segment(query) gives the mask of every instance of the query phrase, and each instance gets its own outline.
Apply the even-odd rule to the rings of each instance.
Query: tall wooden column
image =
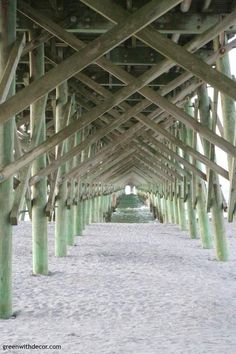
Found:
[[[60,184],[57,202],[56,205],[56,213],[55,236],[55,255],[59,257],[67,256],[67,212],[66,208],[67,186],[67,181],[65,181],[61,184]],[[56,130],[57,132],[62,129],[65,125],[65,118],[64,114],[65,106],[67,102],[68,98],[68,92],[67,81],[56,87],[56,97],[57,101],[56,110]],[[59,176],[65,173],[65,166],[61,166],[59,170]]]
[[[77,195],[78,193],[78,198],[76,207],[74,211],[75,213],[74,217],[75,229],[75,234],[76,236],[80,236],[82,235],[83,227],[83,214],[82,201],[80,200],[81,194],[80,196],[81,190],[81,184],[79,180],[78,181],[78,187],[77,185],[78,190]]]
[[[45,177],[32,186],[32,195],[33,199],[32,210],[32,250],[33,272],[35,274],[41,274],[48,275],[48,243],[47,222],[47,218],[45,212],[45,208],[47,201],[47,178]],[[30,107],[30,113],[31,131],[32,137],[40,130],[39,144],[43,142],[46,138],[46,127],[45,116],[46,96],[34,102]],[[30,75],[33,81],[44,75],[44,45],[42,44],[30,53]],[[43,168],[46,168],[46,156],[42,155],[35,160],[32,166],[32,174],[34,175]],[[32,38],[36,36],[36,33],[32,32]]]
[[[222,93],[220,93],[221,98],[221,102],[223,121],[223,128],[224,138],[230,142],[235,145],[236,143],[236,111],[235,102],[233,99]],[[234,158],[228,154],[228,166],[230,181],[230,185],[228,209],[228,221],[232,222],[235,217],[235,199],[236,201],[235,192],[235,180],[236,160],[234,156]],[[227,53],[216,62],[216,68],[221,72],[232,79],[232,77],[230,65],[229,54]],[[224,45],[227,40],[226,36],[221,36],[221,43],[219,43],[218,38],[214,40],[215,49],[218,49],[219,45]]]
[[[206,202],[206,196],[207,192],[205,182],[197,176],[195,182],[194,180],[195,185],[194,187],[196,190],[197,206],[196,204],[198,218],[199,230],[200,237],[201,239],[202,247],[207,249],[212,248],[212,239],[210,229],[209,218],[207,213]],[[194,114],[196,121],[198,117],[198,111],[197,102],[195,102],[195,109]],[[198,147],[197,145],[196,134],[194,134],[193,141],[193,148],[197,149]],[[201,167],[200,163],[196,162],[197,167],[200,169]]]
[[[187,229],[186,220],[186,215],[184,199],[183,192],[183,185],[181,182],[178,187],[179,187],[178,200],[178,207],[179,219],[179,223],[181,230],[185,230]]]
[[[177,185],[177,181],[175,181],[174,188],[174,195],[173,199],[174,207],[174,214],[175,224],[179,224],[179,219],[178,204],[178,199],[177,195],[178,195]]]
[[[187,204],[188,222],[188,226],[191,240],[197,238],[197,225],[196,212],[196,208],[193,207],[192,187],[192,181],[188,183],[187,198]],[[186,131],[182,136],[182,139],[187,145],[192,146],[193,142],[193,132],[190,128],[186,128],[184,125],[183,130]],[[190,101],[185,106],[185,110],[188,114],[193,116],[193,108]],[[185,154],[185,158],[190,162],[192,163],[193,162],[189,155]]]
[[[184,189],[183,182],[179,182],[177,185],[178,191],[178,207],[179,219],[179,223],[181,230],[186,230],[187,228],[186,222],[187,222],[185,206],[184,197]],[[177,127],[175,135],[179,138],[180,138],[180,131],[179,127]],[[177,146],[176,148],[176,152],[181,156],[181,151]]]
[[[12,228],[9,217],[12,206],[13,198],[13,179],[9,178],[8,180],[0,184],[0,267],[0,318],[9,318],[12,314]],[[16,36],[16,0],[9,1],[3,0],[0,3],[0,77],[1,77],[6,65],[11,47],[15,40]],[[4,166],[13,161],[14,137],[14,118],[10,119],[4,124],[0,124],[0,166]],[[15,82],[13,82],[10,88],[8,96],[9,97],[13,95],[15,91]]]
[[[212,220],[212,224],[214,231],[214,235],[216,250],[216,255],[218,260],[225,261],[228,259],[228,249],[225,229],[224,222],[223,208],[222,206],[223,204],[219,182],[219,178],[217,174],[212,170],[212,180],[208,187],[212,189],[211,196],[212,194],[211,203]],[[210,104],[206,84],[203,84],[198,91],[199,103],[200,119],[202,123],[206,126],[211,127],[210,108]],[[210,156],[210,143],[204,139],[203,144],[204,152],[206,156]]]
[[[82,211],[81,210],[80,191],[80,182],[81,181],[77,180],[77,203],[74,207],[74,235],[76,236],[80,236],[82,233],[82,224],[81,215]],[[81,132],[77,132],[75,136],[75,144],[78,146],[81,141]],[[74,160],[74,167],[79,166],[81,156],[77,157],[77,155]]]
[[[71,178],[67,183],[67,187],[68,193],[67,198],[67,202],[71,203],[67,206],[67,234],[66,232],[67,238],[67,245],[69,246],[73,246],[75,242],[74,241],[74,206],[73,201],[75,190],[75,183],[74,178]],[[77,142],[77,138],[76,134],[71,136],[67,139],[66,150],[66,151],[70,151],[76,144]],[[75,165],[76,158],[72,158],[71,160],[67,161],[66,166],[66,172],[69,173],[69,172]],[[72,109],[71,110],[71,115],[73,116],[75,112],[75,103],[73,99]]]
[[[236,113],[235,102],[233,99],[226,95],[220,92],[222,111],[224,131],[224,137],[225,139],[233,144],[235,144],[235,139],[236,117]],[[221,72],[230,78],[232,78],[231,70],[230,65],[229,55],[227,52],[226,54],[217,60],[216,65],[217,70]],[[230,174],[231,174],[232,160],[232,156],[228,155],[228,165]],[[215,49],[218,49],[219,45],[218,40],[214,40]],[[225,37],[222,41],[227,42],[226,38]],[[226,43],[222,43],[220,44],[224,44]]]

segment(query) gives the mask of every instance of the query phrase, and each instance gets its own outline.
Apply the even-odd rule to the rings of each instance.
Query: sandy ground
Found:
[[[157,223],[143,224],[98,224],[89,226],[83,236],[76,239],[77,247],[70,247],[68,257],[57,259],[53,256],[53,237],[54,227],[53,223],[49,224],[50,254],[50,276],[31,276],[31,229],[30,222],[25,222],[14,228],[14,309],[19,315],[14,319],[0,321],[0,353],[4,344],[35,344],[62,345],[62,350],[13,350],[4,352],[19,353],[118,354],[176,354],[180,353],[199,354],[236,354],[236,248],[235,225],[228,226],[228,234],[231,252],[231,260],[227,263],[215,262],[214,251],[201,249],[199,240],[189,240],[187,232],[181,232],[177,226],[161,225]]]

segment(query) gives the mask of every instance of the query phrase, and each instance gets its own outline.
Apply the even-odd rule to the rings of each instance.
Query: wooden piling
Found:
[[[60,184],[57,198],[56,207],[55,233],[55,255],[59,257],[63,257],[67,255],[67,211],[66,207],[67,189],[67,181],[62,181],[64,182]],[[67,81],[56,87],[56,96],[57,100],[56,111],[56,131],[60,131],[65,125],[64,114],[65,107],[68,100],[68,92]],[[59,170],[60,177],[65,171],[65,166],[61,166]]]
[[[223,261],[228,261],[228,249],[224,221],[222,195],[219,182],[219,178],[217,174],[212,170],[212,179],[209,184],[207,188],[211,188],[212,197],[211,202],[212,224],[214,232],[214,236],[216,251],[216,256],[218,260]],[[204,83],[198,90],[199,103],[200,119],[203,124],[211,128],[210,103],[208,95],[207,88]],[[210,156],[210,143],[204,139],[203,144],[204,151],[206,156]],[[211,185],[213,182],[213,186]]]
[[[40,181],[32,186],[32,242],[32,252],[33,274],[41,274],[48,275],[48,244],[47,217],[45,211],[47,200],[47,178],[43,177]],[[40,131],[38,143],[42,143],[46,138],[46,123],[45,112],[47,97],[43,97],[33,103],[30,107],[30,115],[31,133],[32,139]],[[45,72],[44,67],[44,45],[40,44],[35,50],[30,52],[30,75],[32,80],[36,80],[43,76]],[[41,169],[46,167],[46,155],[42,155],[34,161],[32,168],[32,175],[36,174]],[[36,31],[31,31],[32,38],[36,37]]]
[[[12,228],[9,215],[11,211],[13,199],[13,178],[9,178],[9,179],[0,184],[0,267],[0,318],[5,319],[11,317],[12,313]],[[1,77],[5,69],[12,44],[14,43],[16,36],[16,0],[10,1],[0,1],[0,33],[1,37],[0,44],[0,77]],[[12,117],[9,121],[3,124],[0,124],[0,134],[1,138],[0,151],[0,166],[4,166],[13,161],[14,137],[14,129],[15,119]],[[8,93],[8,97],[12,96],[15,91],[15,83],[14,79]]]
[[[192,182],[193,184],[192,179],[187,185],[187,202],[186,200],[187,207],[188,221],[188,225],[190,237],[192,239],[196,239],[197,237],[197,224],[196,213],[196,209],[193,205],[193,200],[192,189],[193,189]],[[189,128],[183,126],[183,131],[182,138],[183,142],[187,144],[188,146],[192,146],[193,144],[193,131]],[[185,105],[185,110],[188,114],[193,116],[193,106],[189,100]],[[189,162],[193,163],[193,159],[191,159],[189,155],[185,154],[185,158],[189,160]]]
[[[198,217],[199,231],[202,247],[207,249],[212,248],[212,240],[209,221],[209,217],[207,213],[206,202],[206,196],[207,192],[205,182],[197,176],[193,176],[194,182],[192,183],[196,184],[192,188],[195,189],[196,195],[196,199],[197,205],[196,203],[197,213]],[[199,102],[195,101],[194,108],[195,108],[194,113],[194,117],[197,121],[198,119],[198,103]],[[198,149],[197,138],[196,133],[194,133],[193,137],[193,141],[192,141],[194,149]],[[201,167],[200,163],[196,160],[196,166],[197,164],[200,169]]]

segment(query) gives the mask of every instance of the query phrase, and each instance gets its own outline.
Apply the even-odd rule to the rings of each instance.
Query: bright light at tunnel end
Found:
[[[126,185],[125,188],[125,193],[126,195],[133,194],[137,194],[137,190],[135,186]]]

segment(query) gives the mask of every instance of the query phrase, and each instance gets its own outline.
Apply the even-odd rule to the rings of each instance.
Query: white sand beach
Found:
[[[0,352],[17,353],[119,354],[236,354],[236,249],[235,224],[227,225],[227,231],[230,247],[230,262],[222,263],[215,260],[214,250],[203,250],[200,245],[200,240],[190,240],[187,232],[180,231],[177,226],[156,223],[142,224],[93,224],[86,228],[84,236],[76,238],[76,247],[70,247],[68,257],[59,259],[53,256],[54,223],[49,223],[50,276],[31,276],[31,226],[30,222],[24,222],[14,228],[14,309],[17,318],[0,321]],[[62,345],[62,350],[15,350],[3,351],[3,345],[26,344]]]

